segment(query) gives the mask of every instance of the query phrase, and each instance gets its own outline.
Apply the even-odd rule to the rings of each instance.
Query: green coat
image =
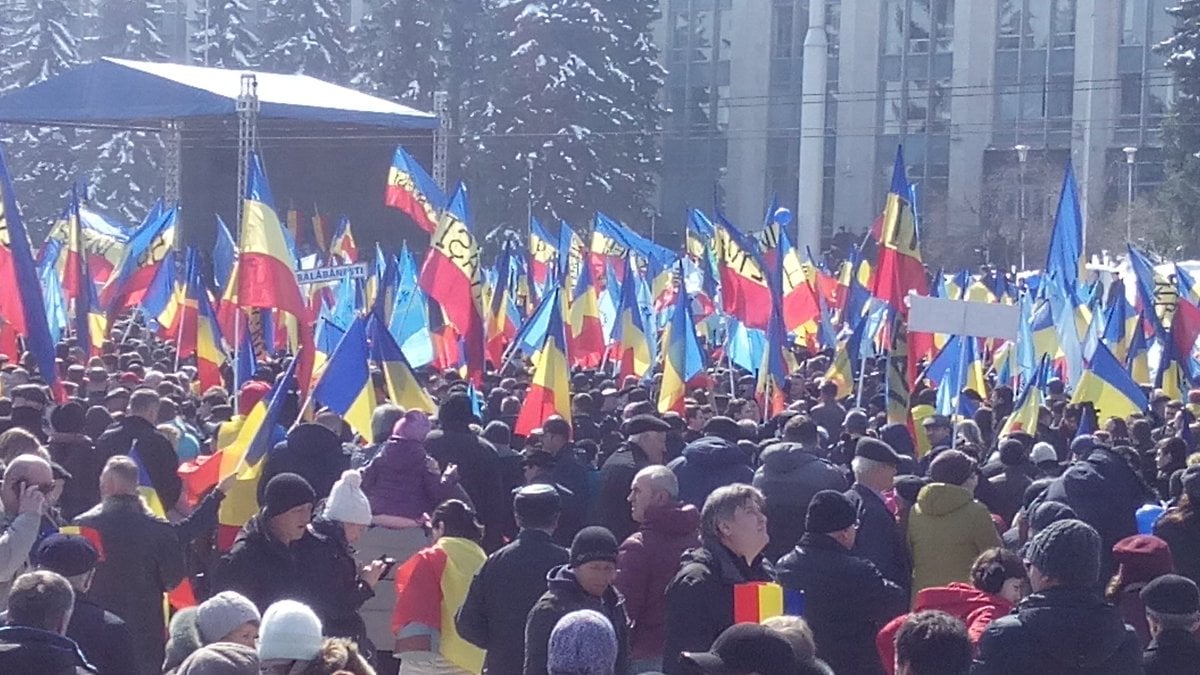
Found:
[[[947,585],[954,581],[970,583],[970,570],[977,556],[987,549],[1001,546],[1002,542],[987,508],[962,486],[943,483],[931,483],[921,490],[908,519],[907,540],[913,563],[912,591],[913,597],[924,588]]]

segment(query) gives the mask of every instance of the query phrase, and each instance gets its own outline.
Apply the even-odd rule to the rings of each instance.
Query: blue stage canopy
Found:
[[[372,127],[393,132],[400,130],[429,130],[438,126],[435,115],[303,75],[293,75],[105,58],[70,70],[58,76],[0,97],[0,122],[33,125],[110,127],[159,130],[163,120],[180,121],[185,129],[219,124],[235,116],[242,75],[251,72],[256,76],[261,119],[339,126]]]

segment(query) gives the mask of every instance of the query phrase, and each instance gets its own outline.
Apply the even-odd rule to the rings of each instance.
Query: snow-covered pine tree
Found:
[[[648,30],[651,13],[638,1],[636,8],[618,0],[497,0],[490,8],[493,29],[481,51],[478,88],[468,104],[471,114],[464,147],[470,184],[490,186],[486,192],[477,190],[473,196],[480,222],[523,227],[530,184],[535,215],[583,224],[598,210],[636,224],[650,208],[648,200],[657,161],[655,138],[663,114],[656,100],[662,71],[643,61],[655,54]],[[636,43],[643,32],[642,45],[620,45],[621,39]]]
[[[64,0],[25,0],[11,3],[0,12],[0,91],[32,85],[59,74],[79,63],[78,41],[70,30],[76,16],[73,6]],[[36,242],[61,209],[71,181],[76,135],[72,130],[53,127],[34,128],[10,126],[0,132],[27,221]]]
[[[375,95],[412,104],[423,109],[430,109],[433,92],[438,89],[445,70],[446,59],[442,49],[444,30],[441,22],[442,14],[435,0],[376,0],[369,3],[360,24],[351,29],[351,85]]]
[[[114,133],[93,132],[84,155],[91,162],[89,166],[82,157],[79,162],[88,172],[90,201],[130,222],[140,222],[155,198],[163,192],[163,178],[159,169],[163,151],[162,140],[157,132],[127,131]],[[167,58],[160,32],[164,14],[162,5],[155,1],[101,0],[97,12],[96,33],[91,37],[94,52],[104,56],[146,61],[161,61]]]
[[[1200,51],[1200,0],[1179,0],[1167,11],[1176,19],[1175,33],[1158,47],[1167,57],[1166,66],[1174,74],[1176,96],[1164,126],[1164,165],[1166,178],[1158,193],[1159,199],[1168,207],[1176,233],[1184,235],[1183,240],[1189,242],[1195,252],[1194,234],[1200,221],[1200,60],[1197,56]]]
[[[335,0],[266,0],[266,16],[259,30],[263,45],[260,66],[267,70],[284,73],[300,73],[331,82],[344,83],[350,80],[348,26],[341,14],[340,3]]]
[[[246,22],[246,14],[250,11],[244,0],[210,0],[199,3],[196,15],[191,22],[191,54],[195,64],[215,67],[232,68],[251,68],[257,64],[257,55],[261,45],[259,38]]]

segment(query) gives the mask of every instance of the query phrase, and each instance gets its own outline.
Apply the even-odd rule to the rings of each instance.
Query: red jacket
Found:
[[[699,546],[698,530],[700,521],[699,511],[691,504],[676,504],[647,509],[640,531],[629,536],[620,546],[617,564],[618,569],[615,585],[625,598],[625,608],[632,625],[630,636],[630,652],[633,660],[656,658],[662,655],[666,636],[666,586],[679,572],[681,556],[685,551]]]
[[[1003,597],[991,594],[960,582],[953,582],[946,586],[926,588],[918,592],[912,612],[940,610],[958,618],[966,625],[971,643],[975,646],[990,623],[995,619],[1011,612],[1014,606]],[[889,675],[894,675],[895,643],[896,634],[909,615],[902,615],[892,620],[881,629],[876,638],[876,645],[882,661]]]

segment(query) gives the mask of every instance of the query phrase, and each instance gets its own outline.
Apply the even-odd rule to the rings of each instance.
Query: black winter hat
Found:
[[[857,512],[852,502],[843,494],[834,490],[823,490],[814,495],[808,506],[806,517],[805,526],[807,532],[817,534],[826,534],[842,530],[855,524],[858,519]]]
[[[783,675],[797,672],[796,656],[788,641],[778,632],[762,625],[749,623],[737,623],[724,630],[714,641],[710,650],[706,652],[684,652],[681,657],[705,674],[719,674],[756,673],[760,675]]]
[[[714,416],[707,421],[703,428],[704,435],[718,437],[730,442],[735,443],[742,438],[742,432],[736,421],[726,416]]]
[[[1192,615],[1200,612],[1200,590],[1191,579],[1175,574],[1166,574],[1153,579],[1140,591],[1140,597],[1147,609],[1160,614],[1179,615]]]
[[[306,479],[296,473],[281,473],[271,478],[265,489],[263,497],[263,516],[268,519],[272,518],[286,512],[291,509],[304,504],[313,504],[317,501],[315,491]]]
[[[51,427],[56,431],[62,433],[78,433],[83,431],[86,420],[86,411],[81,403],[74,401],[69,401],[54,408],[50,415]]]
[[[1033,538],[1025,553],[1025,560],[1044,575],[1057,581],[1064,586],[1079,588],[1092,586],[1098,581],[1100,570],[1101,540],[1095,528],[1080,520],[1066,519],[1052,523]]]
[[[1029,518],[1029,527],[1034,532],[1039,532],[1055,522],[1077,518],[1075,511],[1069,506],[1060,502],[1047,501],[1037,505]]]
[[[32,560],[39,567],[67,577],[82,575],[93,569],[99,559],[98,551],[89,540],[79,535],[56,533],[48,536],[39,543],[34,550]]]
[[[577,568],[589,562],[600,560],[616,563],[618,553],[618,544],[614,536],[607,528],[600,526],[589,526],[581,530],[575,535],[570,548],[570,568]]]
[[[902,459],[893,449],[890,445],[885,442],[875,438],[864,436],[859,439],[855,447],[855,456],[860,457],[878,462],[889,464],[893,466],[898,466]]]

